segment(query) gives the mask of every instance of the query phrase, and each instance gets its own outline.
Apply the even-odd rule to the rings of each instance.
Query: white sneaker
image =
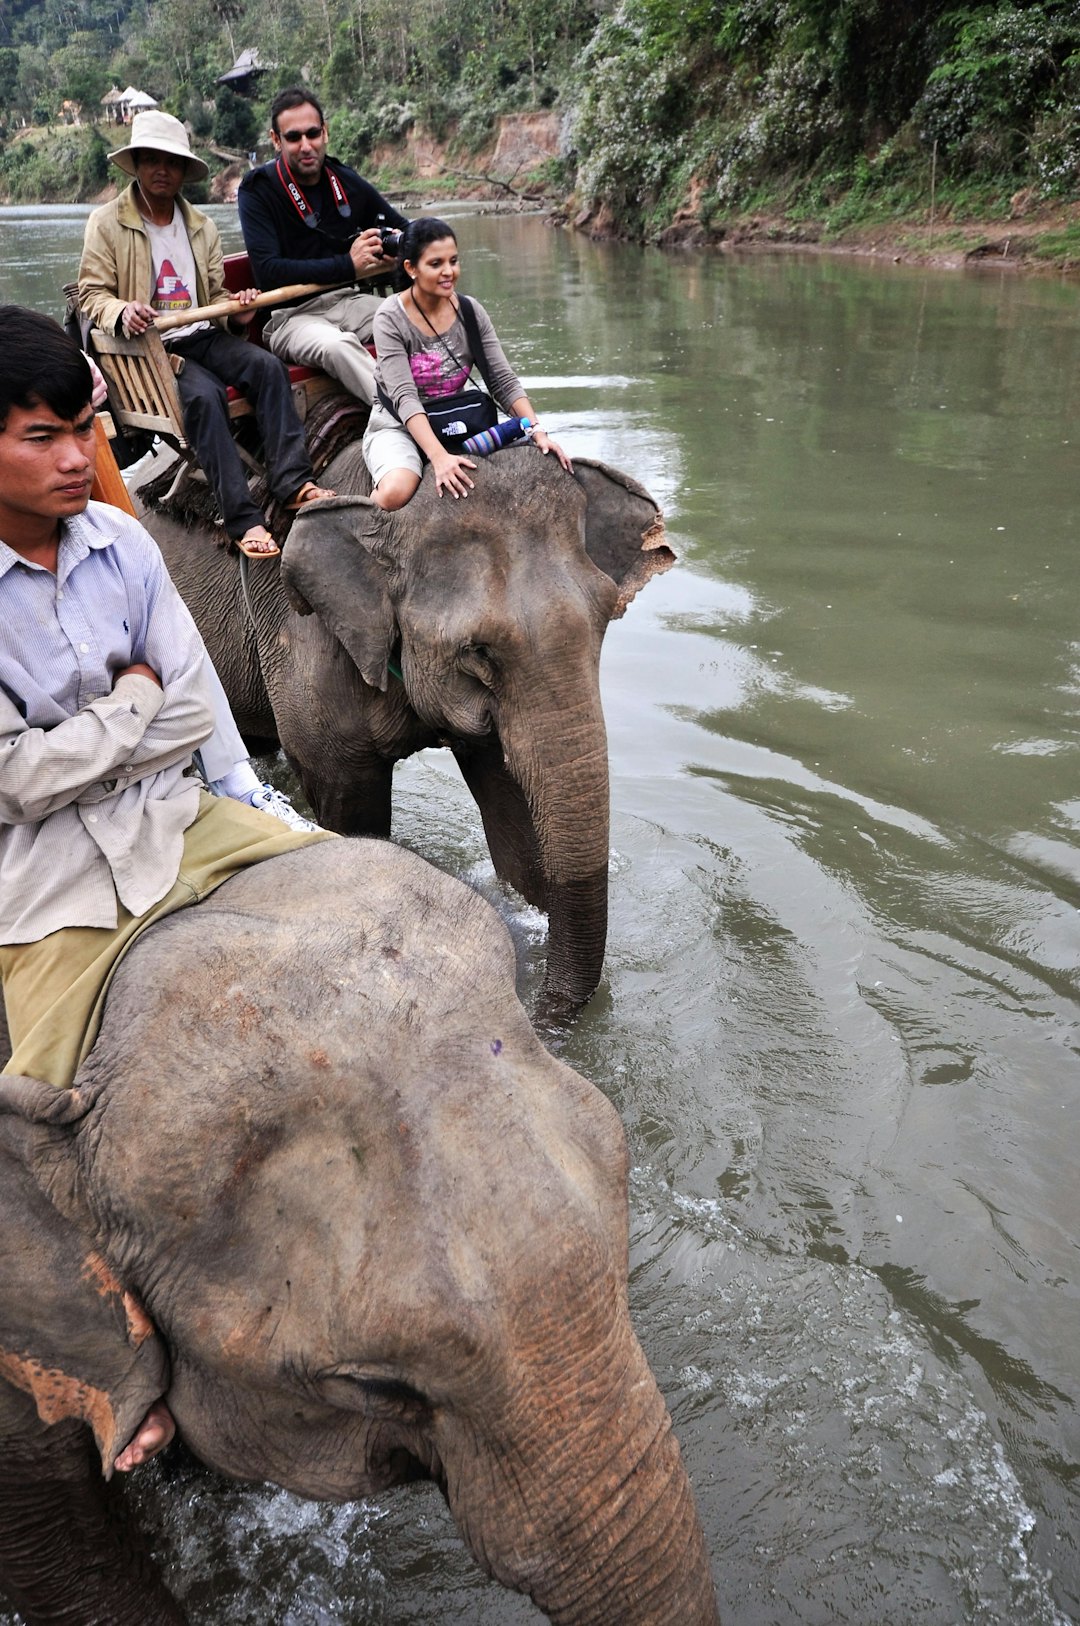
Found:
[[[302,817],[293,807],[285,795],[267,782],[244,799],[252,806],[273,816],[295,831],[302,832],[313,832],[322,828],[316,823]]]

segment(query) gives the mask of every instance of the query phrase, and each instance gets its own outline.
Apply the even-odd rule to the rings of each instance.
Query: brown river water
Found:
[[[950,274],[810,257],[679,255],[589,243],[531,218],[489,218],[456,209],[467,289],[485,301],[547,424],[571,450],[629,469],[661,500],[679,560],[608,632],[602,675],[612,763],[612,918],[605,981],[562,1053],[617,1104],[631,1142],[632,1305],[639,1333],[677,1423],[711,1551],[725,1626],[1065,1625],[1080,1621],[1077,1521],[1080,1361],[1077,1164],[1080,851],[1078,476],[1080,472],[1080,292],[1075,283]],[[333,1509],[166,1464],[144,1472],[139,1496],[175,1589],[201,1623],[526,1623],[539,1614],[479,1575],[432,1488]],[[478,816],[449,756],[430,752],[398,769],[394,835],[490,894],[518,941],[526,999],[542,978],[544,920],[495,888]],[[0,295],[61,314],[60,284],[75,273],[85,209],[0,210]],[[239,243],[234,211],[214,209],[229,249]]]

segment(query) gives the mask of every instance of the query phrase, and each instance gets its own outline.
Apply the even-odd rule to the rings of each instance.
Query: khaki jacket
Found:
[[[94,210],[87,220],[78,280],[80,308],[93,324],[108,333],[119,333],[124,305],[133,299],[149,303],[152,291],[152,264],[149,238],[134,199],[135,181],[113,201]],[[221,241],[216,225],[179,195],[178,199],[196,266],[196,303],[200,306],[213,303],[226,295]]]

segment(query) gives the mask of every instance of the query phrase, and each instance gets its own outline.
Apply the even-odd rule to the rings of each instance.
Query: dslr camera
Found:
[[[379,228],[382,255],[385,257],[396,258],[403,233],[398,229],[383,226]]]

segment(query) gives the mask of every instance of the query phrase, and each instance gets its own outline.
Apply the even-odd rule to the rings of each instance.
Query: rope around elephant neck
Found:
[[[251,599],[248,572],[249,560],[247,555],[240,550],[239,554],[240,580],[243,599],[251,626],[256,635],[258,630],[254,610]]]

